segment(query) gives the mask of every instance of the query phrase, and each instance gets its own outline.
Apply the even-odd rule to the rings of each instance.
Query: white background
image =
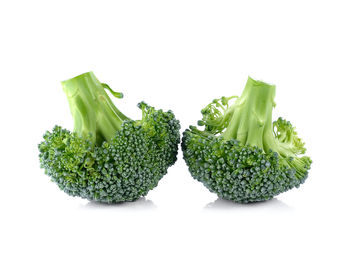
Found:
[[[0,266],[1,271],[312,271],[349,271],[349,192],[349,122],[350,22],[348,1],[141,1],[86,1],[1,1],[0,8],[0,108],[1,128]],[[141,118],[136,105],[141,99],[159,108],[172,109],[181,123],[182,131],[201,117],[200,110],[215,97],[240,95],[248,75],[277,85],[275,117],[282,116],[291,121],[303,139],[314,162],[306,184],[264,203],[245,205],[219,200],[201,184],[191,178],[180,153],[177,162],[154,190],[137,202],[119,205],[101,205],[65,195],[39,168],[37,145],[45,131],[58,124],[69,129],[73,128],[67,101],[60,85],[61,81],[91,70],[103,82],[124,93],[124,100],[114,102],[122,111],[133,118]]]

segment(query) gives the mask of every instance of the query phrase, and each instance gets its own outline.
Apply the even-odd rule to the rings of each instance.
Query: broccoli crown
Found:
[[[180,139],[179,131],[180,127],[179,122],[171,111],[165,112],[149,106],[143,102],[137,104],[142,112],[142,119],[134,121],[122,114],[114,105],[104,90],[106,87],[116,96],[121,98],[123,94],[114,92],[105,84],[99,82],[91,72],[63,82],[63,86],[67,95],[74,121],[74,131],[71,132],[58,126],[54,127],[52,131],[44,133],[44,140],[39,145],[39,151],[40,165],[61,190],[72,196],[78,196],[91,200],[109,203],[132,201],[146,195],[148,191],[156,187],[160,179],[167,173],[167,169],[175,163]]]
[[[204,130],[199,130],[195,125],[184,131],[181,145],[184,158],[191,174],[194,178],[201,182],[212,192],[216,193],[219,197],[243,203],[262,201],[270,199],[279,194],[295,187],[299,187],[307,178],[311,163],[311,159],[306,156],[297,156],[305,153],[304,143],[298,136],[291,123],[281,118],[272,123],[272,110],[274,106],[275,86],[260,81],[256,81],[249,77],[243,93],[239,98],[235,96],[216,99],[201,111],[203,116],[202,120],[198,121],[198,126],[204,126]],[[229,100],[237,98],[233,104],[229,107]]]

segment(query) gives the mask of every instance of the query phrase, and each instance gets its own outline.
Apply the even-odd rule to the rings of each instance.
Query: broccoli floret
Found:
[[[272,110],[274,106],[275,86],[248,78],[244,91],[240,97],[224,97],[216,99],[201,111],[203,116],[202,120],[198,121],[198,126],[204,126],[204,130],[200,130],[196,127],[192,126],[184,132],[181,144],[185,161],[193,178],[201,182],[212,192],[216,193],[219,197],[242,203],[254,202],[268,200],[279,194],[295,187],[299,187],[307,178],[311,163],[311,159],[306,156],[298,156],[305,153],[304,144],[297,134],[291,123],[281,118],[272,123]],[[232,98],[238,98],[231,106],[227,105]]]
[[[99,82],[92,72],[89,72],[63,82],[62,86],[67,96],[74,122],[74,131],[71,132],[56,125],[51,132],[45,132],[44,141],[39,144],[39,151],[40,165],[61,190],[72,196],[79,196],[90,200],[111,203],[132,201],[146,195],[148,191],[156,187],[160,179],[166,174],[169,167],[174,164],[177,158],[178,145],[180,141],[179,122],[171,111],[166,112],[158,110],[141,101],[138,105],[142,112],[141,120],[132,120],[120,112],[115,106],[104,89],[109,90],[115,97],[122,98],[123,94],[112,91],[108,85]]]

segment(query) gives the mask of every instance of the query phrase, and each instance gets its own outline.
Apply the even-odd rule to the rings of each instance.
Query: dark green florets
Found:
[[[242,95],[232,106],[228,107],[227,102],[230,98],[217,99],[202,110],[203,118],[197,123],[206,127],[203,131],[192,126],[183,133],[182,144],[183,155],[190,172],[193,177],[204,184],[210,191],[216,193],[219,197],[242,203],[254,202],[268,200],[281,193],[301,185],[307,178],[311,163],[311,159],[306,156],[300,157],[296,156],[305,153],[304,143],[298,137],[291,123],[281,118],[272,123],[271,118],[274,94],[274,86],[255,81],[249,78],[247,85]]]
[[[296,178],[294,170],[280,163],[278,153],[270,151],[266,153],[256,147],[244,146],[240,145],[238,141],[234,140],[226,141],[221,137],[197,135],[188,129],[183,134],[182,147],[184,158],[191,174],[194,178],[201,182],[212,192],[216,193],[219,197],[243,203],[268,200],[281,193],[296,187],[303,183],[307,177],[307,173],[301,178]]]
[[[167,169],[175,163],[180,139],[179,131],[180,127],[179,122],[171,111],[165,112],[161,110],[156,110],[142,101],[138,106],[142,111],[142,119],[135,121],[125,118],[121,123],[120,128],[116,129],[112,138],[108,140],[104,140],[101,144],[97,144],[97,139],[102,138],[104,133],[94,138],[92,134],[80,135],[77,131],[71,132],[58,126],[54,127],[53,132],[47,132],[44,136],[44,141],[39,144],[39,154],[41,166],[61,190],[72,196],[78,196],[91,200],[109,203],[132,201],[144,196],[157,185],[160,179],[167,173]]]

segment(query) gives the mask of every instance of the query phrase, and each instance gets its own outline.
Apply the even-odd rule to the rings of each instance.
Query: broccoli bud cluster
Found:
[[[53,132],[45,132],[44,141],[39,144],[39,151],[40,165],[61,190],[72,196],[79,196],[90,200],[109,203],[132,201],[144,196],[157,185],[160,179],[167,173],[167,169],[175,163],[177,157],[178,147],[180,140],[180,124],[171,111],[166,112],[153,108],[142,102],[138,105],[142,112],[142,119],[134,121],[128,118],[116,109],[103,90],[106,86],[110,89],[108,85],[99,83],[92,73],[87,73],[68,82],[68,96],[75,125],[74,133],[55,125]],[[117,93],[119,97],[123,96]]]
[[[167,172],[168,167],[175,163],[180,139],[179,130],[180,126],[173,113],[159,111],[149,108],[147,117],[140,122],[127,120],[123,123],[121,128],[109,142],[103,142],[101,146],[94,145],[89,138],[83,138],[74,133],[57,126],[52,131],[45,134],[43,142],[39,144],[41,166],[52,179],[63,191],[72,196],[78,196],[91,200],[109,203],[132,201],[144,196],[157,185],[159,181]],[[151,124],[156,121],[157,127]]]
[[[198,125],[204,126],[204,131],[192,126],[183,133],[182,144],[183,156],[191,174],[194,178],[203,183],[210,191],[215,193],[220,197],[242,203],[254,202],[266,200],[286,191],[299,186],[306,180],[311,163],[311,159],[306,156],[299,157],[306,152],[303,141],[297,136],[295,129],[290,122],[280,118],[272,123],[272,110],[274,106],[275,86],[248,78],[246,86],[240,98],[234,97],[215,99],[201,111],[203,116],[202,120],[198,121]],[[238,98],[233,105],[228,106],[228,101],[234,98]]]
[[[182,145],[183,155],[190,172],[193,178],[201,182],[212,192],[216,193],[219,197],[241,203],[254,202],[268,200],[279,194],[295,187],[299,187],[304,182],[307,177],[307,171],[302,177],[298,178],[295,174],[295,170],[285,165],[280,163],[280,158],[276,152],[270,151],[266,153],[261,149],[257,147],[243,146],[236,140],[225,141],[222,137],[208,136],[199,135],[187,129],[183,134]]]

